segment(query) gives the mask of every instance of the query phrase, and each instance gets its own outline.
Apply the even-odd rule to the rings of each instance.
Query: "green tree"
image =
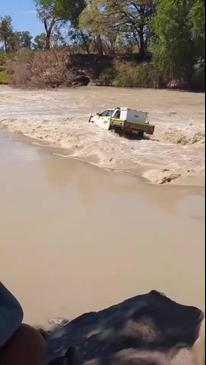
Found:
[[[42,34],[37,35],[33,40],[31,47],[36,50],[43,50],[47,48],[46,44],[47,40],[46,34],[44,33],[40,33]],[[64,38],[61,33],[59,28],[58,27],[54,27],[51,40],[52,41],[52,45],[53,47],[57,47],[61,46],[65,44]]]
[[[155,9],[155,0],[136,0],[132,1],[126,0],[105,0],[104,2],[101,0],[89,0],[87,3],[87,7],[83,12],[80,19],[81,25],[84,27],[88,27],[93,34],[101,49],[102,42],[106,39],[113,47],[119,36],[123,39],[128,39],[138,46],[140,55],[144,58],[147,50],[147,46],[150,35],[150,23],[151,19],[154,15]]]
[[[193,49],[194,54],[195,58],[194,73],[192,82],[194,87],[200,89],[205,89],[205,4],[204,0],[196,0],[193,5],[189,13],[189,25],[191,29],[191,36],[194,44]]]
[[[78,20],[79,16],[85,5],[84,0],[79,0],[75,1],[69,0],[34,0],[39,18],[40,18],[44,25],[46,36],[46,48],[50,50],[51,44],[51,39],[54,32],[55,32],[55,40],[58,33],[58,27],[64,24],[69,21],[71,26],[77,30],[78,26]]]
[[[157,0],[157,13],[152,23],[155,36],[153,40],[152,50],[155,64],[160,74],[168,80],[175,79],[185,80],[190,83],[191,78],[193,74],[194,68],[197,58],[197,47],[201,53],[203,48],[202,43],[204,39],[204,26],[203,11],[204,5],[202,0]]]
[[[46,34],[44,33],[40,33],[42,34],[37,35],[34,39],[33,45],[32,45],[35,50],[42,50],[46,48]]]
[[[31,32],[26,31],[16,32],[18,31],[13,31],[12,20],[13,19],[9,16],[4,16],[6,17],[0,18],[0,40],[3,44],[5,53],[6,52],[11,52],[16,51],[20,48],[31,48],[31,43],[32,37],[30,33]]]
[[[51,40],[53,32],[57,23],[61,21],[63,19],[58,15],[57,10],[57,4],[56,0],[34,0],[36,7],[37,12],[40,19],[43,22],[45,30],[46,35],[46,39],[45,48],[50,50],[51,46]]]
[[[70,22],[72,26],[78,28],[79,17],[82,12],[86,6],[86,0],[75,0],[77,1],[69,0],[56,0],[56,11],[58,15],[60,18]]]
[[[11,52],[15,52],[20,48],[19,44],[19,40],[18,37],[17,32],[12,32],[10,35],[9,39],[8,40],[8,50],[6,51]]]
[[[11,49],[11,42],[13,35],[12,19],[10,16],[7,16],[0,18],[0,40],[3,44],[4,50],[5,52],[9,52]]]
[[[204,59],[205,59],[205,4],[204,0],[196,0],[190,10],[188,16],[189,24],[191,31],[191,36],[195,46],[195,50],[197,58]]]
[[[93,37],[93,43],[95,48],[100,55],[104,53],[115,53],[117,39],[120,33],[120,30],[117,23],[117,14],[114,14],[109,7],[109,1],[103,5],[102,0],[92,0],[88,2],[87,6],[80,16],[80,25],[82,29],[86,29]]]
[[[104,52],[104,43],[108,37],[108,32],[111,32],[112,26],[112,18],[108,16],[107,15],[105,9],[101,9],[101,3],[97,0],[93,0],[88,2],[87,6],[81,14],[80,16],[79,23],[81,29],[86,31],[93,36],[93,40],[97,51],[101,56]]]
[[[29,48],[30,50],[32,43],[32,37],[29,31],[22,31],[20,32],[15,32],[17,39],[19,48]]]
[[[148,45],[151,35],[151,30],[150,26],[151,20],[155,14],[155,0],[134,0],[136,1],[124,0],[109,0],[110,12],[117,13],[117,27],[119,31],[128,36],[128,32],[131,39],[132,38],[137,45],[139,50],[140,55],[144,58],[147,50]]]
[[[90,36],[87,30],[86,29],[82,29],[79,25],[79,18],[83,10],[85,9],[86,5],[86,0],[76,0],[75,2],[71,0],[56,0],[56,9],[58,16],[66,22],[69,22],[69,37],[72,42],[72,44],[78,45],[84,49],[87,53],[90,53],[90,49],[89,44],[90,40]]]

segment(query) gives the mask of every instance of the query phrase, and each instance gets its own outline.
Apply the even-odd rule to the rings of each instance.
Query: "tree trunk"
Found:
[[[96,37],[96,41],[95,44],[96,42],[96,47],[99,55],[102,56],[104,52],[103,51],[103,46],[101,36],[99,33]]]
[[[45,48],[48,50],[50,50],[51,46],[51,33],[49,32],[47,32],[46,37],[46,43]]]
[[[8,51],[8,40],[5,36],[4,41],[4,47],[6,54]]]
[[[46,19],[44,19],[44,25],[46,33],[46,44],[45,48],[48,50],[50,50],[51,46],[51,38],[52,32],[56,22],[56,19],[54,18],[53,17],[50,23],[51,24],[48,24]]]
[[[90,50],[89,45],[87,41],[83,32],[80,32],[81,37],[86,51],[88,55],[90,54]]]
[[[144,34],[143,27],[140,27],[139,32],[138,30],[139,40],[139,53],[142,59],[146,58],[145,57],[146,50],[146,46],[144,38]]]

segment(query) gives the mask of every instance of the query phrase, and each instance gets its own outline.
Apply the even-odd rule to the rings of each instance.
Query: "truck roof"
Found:
[[[107,110],[114,110],[118,109],[125,110],[131,110],[135,111],[137,109],[133,109],[128,107],[123,106],[123,107],[116,106],[118,107],[109,107],[104,109]]]

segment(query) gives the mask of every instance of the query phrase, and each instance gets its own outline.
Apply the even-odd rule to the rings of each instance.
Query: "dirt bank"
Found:
[[[138,89],[134,90],[100,87],[90,87],[78,89],[47,90],[35,91],[16,90],[6,87],[0,87],[0,124],[15,133],[20,133],[34,140],[43,142],[64,149],[62,154],[83,160],[103,168],[124,171],[145,177],[148,181],[160,184],[168,183],[204,185],[204,148],[205,142],[204,119],[204,95],[184,92]],[[117,105],[126,105],[130,107],[148,111],[150,116],[150,121],[157,126],[153,138],[140,141],[121,138],[113,133],[105,131],[86,122],[90,114]]]

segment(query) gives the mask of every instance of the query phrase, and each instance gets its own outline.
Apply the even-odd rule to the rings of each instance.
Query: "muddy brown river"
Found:
[[[24,308],[26,321],[37,324],[44,323],[51,317],[71,318],[83,312],[99,309],[113,304],[134,295],[157,289],[182,303],[204,307],[204,193],[202,187],[180,186],[169,185],[161,186],[146,183],[140,178],[121,173],[109,172],[76,160],[60,157],[55,149],[35,145],[15,137],[0,129],[0,278],[19,298]]]

